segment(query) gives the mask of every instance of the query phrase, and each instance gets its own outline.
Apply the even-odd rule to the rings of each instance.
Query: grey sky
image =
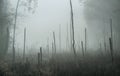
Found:
[[[38,5],[34,14],[30,14],[26,13],[23,9],[24,8],[20,6],[18,11],[26,16],[24,17],[18,17],[17,23],[16,42],[16,46],[20,48],[23,47],[23,31],[25,26],[27,30],[27,42],[26,46],[29,47],[34,46],[39,49],[39,46],[41,46],[45,47],[47,44],[47,40],[49,37],[49,42],[50,46],[51,46],[52,39],[52,33],[54,30],[56,34],[56,38],[57,46],[59,46],[59,40],[59,25],[61,25],[62,33],[62,47],[65,48],[66,46],[66,38],[67,26],[70,26],[70,11],[69,0],[38,0]],[[79,2],[79,0],[72,0],[73,4],[74,15],[75,21],[75,38],[77,43],[80,42],[80,39],[83,40],[83,35],[85,26],[86,26],[84,18],[83,11],[84,7]],[[13,5],[14,8],[16,4],[16,1],[11,0]]]
[[[23,15],[26,17],[18,17],[17,25],[16,40],[16,46],[19,48],[23,47],[23,31],[25,26],[27,30],[27,42],[26,46],[30,48],[34,46],[35,48],[39,49],[40,46],[46,47],[47,43],[47,39],[49,38],[49,42],[50,48],[53,40],[52,33],[55,30],[57,47],[59,50],[58,45],[59,47],[59,25],[61,25],[62,33],[62,48],[65,48],[66,46],[67,26],[71,26],[70,25],[70,11],[69,0],[38,0],[38,5],[36,9],[34,14],[29,13],[25,11],[24,10],[22,6],[20,6],[18,11]],[[80,44],[81,39],[82,40],[84,41],[84,30],[86,26],[88,29],[88,47],[96,49],[97,48],[98,50],[99,46],[99,42],[103,42],[103,33],[104,24],[107,29],[105,29],[108,37],[109,37],[109,31],[110,33],[109,26],[109,18],[112,17],[114,22],[114,27],[118,27],[119,21],[116,21],[120,19],[118,11],[117,13],[116,11],[118,10],[119,12],[119,5],[120,1],[116,0],[99,0],[101,1],[95,0],[72,0],[74,16],[75,25],[74,23],[75,29],[75,36],[76,44]],[[16,0],[11,0],[11,2],[14,8],[15,8],[16,2]],[[69,28],[71,27],[67,27]],[[116,14],[113,14],[114,13]]]

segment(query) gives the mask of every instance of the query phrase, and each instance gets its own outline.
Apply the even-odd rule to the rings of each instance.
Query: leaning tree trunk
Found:
[[[70,4],[71,14],[71,25],[72,29],[71,27],[72,31],[71,29],[72,33],[72,47],[75,57],[76,55],[75,45],[74,32],[74,20],[73,13],[73,9],[71,0],[70,0]]]

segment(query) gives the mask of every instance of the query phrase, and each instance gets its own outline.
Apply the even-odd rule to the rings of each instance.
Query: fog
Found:
[[[61,44],[62,50],[66,50],[64,49],[71,47],[70,42],[70,16],[70,9],[69,0],[63,1],[65,0],[53,0],[51,1],[47,0],[43,0],[39,1],[39,0],[32,1],[28,1],[20,0],[19,6],[18,9],[18,14],[17,19],[15,44],[17,50],[15,51],[21,50],[23,49],[24,37],[24,29],[25,27],[27,31],[26,42],[26,52],[29,52],[30,49],[34,47],[35,51],[37,52],[39,51],[39,47],[41,46],[45,48],[46,48],[48,44],[50,49],[52,47],[53,37],[53,32],[55,32],[56,38],[56,46],[59,53],[60,46],[59,33],[60,30],[59,30],[61,27]],[[88,33],[87,40],[87,48],[94,50],[97,50],[99,47],[100,42],[102,44],[104,43],[104,39],[107,43],[107,47],[109,48],[109,42],[108,38],[110,37],[110,19],[112,19],[113,27],[113,41],[115,49],[118,50],[119,48],[118,43],[119,45],[119,23],[120,25],[119,18],[120,20],[119,12],[120,14],[119,2],[118,0],[112,1],[114,0],[103,0],[99,1],[91,0],[74,0],[73,2],[72,0],[73,7],[74,19],[75,35],[75,39],[76,49],[78,49],[81,44],[82,43],[80,42],[85,40],[84,33],[85,28],[87,28]],[[10,33],[10,37],[9,41],[11,41],[11,44],[12,44],[13,30],[14,19],[14,15],[16,7],[17,1],[15,0],[12,0],[8,1],[1,1],[1,19],[3,15],[8,15],[8,16],[4,18],[7,19],[1,22],[2,25],[1,26],[2,30],[4,29],[4,31],[9,25]],[[11,45],[9,45],[9,49],[12,50],[12,45]],[[3,5],[5,4],[8,4],[8,6]],[[8,9],[7,11],[3,9]],[[2,26],[3,24],[4,26],[4,28]],[[7,41],[6,44],[8,44]],[[104,46],[101,47],[104,48]]]
[[[18,27],[17,31],[16,46],[19,48],[23,47],[23,31],[26,26],[27,32],[27,37],[26,46],[29,50],[29,47],[34,46],[34,48],[38,49],[41,46],[46,47],[49,38],[49,45],[51,45],[53,39],[52,32],[55,31],[56,37],[57,48],[59,49],[59,26],[61,26],[62,32],[61,36],[62,40],[61,39],[62,48],[65,49],[66,47],[67,41],[66,43],[67,33],[67,27],[70,28],[70,15],[69,0],[63,1],[65,0],[54,0],[50,1],[46,0],[43,1],[43,0],[40,1],[38,0],[34,13],[30,14],[32,13],[26,12],[26,11],[22,5],[20,6],[18,12],[19,10],[20,14],[25,15],[23,16],[18,18],[17,27]],[[109,19],[112,18],[113,20],[113,33],[117,36],[113,39],[115,40],[119,39],[119,16],[119,2],[118,0],[112,1],[114,0],[103,0],[99,1],[89,0],[75,0],[71,2],[73,2],[74,18],[75,36],[76,44],[80,44],[80,41],[84,41],[84,29],[85,27],[89,28],[87,29],[89,33],[88,34],[88,43],[87,47],[91,49],[95,50],[99,48],[99,43],[102,43],[104,39],[104,35],[106,35],[106,42],[107,40],[108,42],[107,38],[111,37],[110,36],[110,24]],[[13,5],[14,8],[16,4],[16,1],[11,1],[11,2]],[[118,41],[114,41],[114,44],[116,45]],[[117,48],[115,49],[119,49],[119,46],[114,46]],[[69,28],[68,31],[70,31]],[[108,47],[110,46],[108,45],[107,45]]]
[[[119,48],[120,42],[120,1],[118,0],[0,0],[0,76],[119,76],[120,74],[120,47]]]
[[[18,11],[24,15],[26,16],[24,17],[18,17],[17,27],[17,31],[16,36],[17,36],[16,41],[16,45],[18,48],[22,48],[23,46],[23,40],[24,36],[23,34],[25,26],[27,30],[26,48],[28,49],[33,46],[35,47],[33,48],[39,49],[40,46],[46,47],[48,39],[49,39],[49,45],[51,45],[53,40],[53,37],[52,32],[54,31],[56,35],[56,41],[58,50],[59,48],[59,26],[61,26],[61,39],[62,48],[64,49],[66,48],[67,40],[66,42],[67,36],[67,28],[69,33],[70,29],[70,9],[69,0],[51,0],[53,1],[45,0],[40,0],[42,1],[38,1],[37,6],[34,13],[32,14],[25,11],[24,12],[24,7],[20,6]],[[84,28],[87,27],[86,23],[84,19],[83,10],[84,9],[83,5],[81,6],[78,0],[74,0],[76,1],[73,1],[73,6],[75,17],[74,16],[75,26],[75,33],[76,43],[79,44],[81,40],[84,40]],[[12,0],[13,5],[14,6],[16,1],[14,1]],[[69,34],[68,36],[70,37]]]
[[[119,8],[120,4],[119,6],[120,1],[118,0],[99,0],[101,1],[93,0],[89,0],[87,1],[88,0],[84,1],[84,8],[85,6],[84,12],[85,18],[87,25],[90,30],[91,33],[90,36],[91,34],[90,38],[94,40],[90,40],[90,43],[93,43],[94,45],[98,42],[96,41],[101,41],[102,43],[104,39],[104,35],[107,37],[105,38],[106,40],[109,36],[110,38],[110,19],[112,19],[113,23],[112,21],[113,27],[114,43],[115,47],[114,45],[115,49],[117,49],[118,51],[119,47],[119,32],[120,26],[119,28],[120,21],[119,23],[120,18],[119,13],[120,15],[120,6]]]

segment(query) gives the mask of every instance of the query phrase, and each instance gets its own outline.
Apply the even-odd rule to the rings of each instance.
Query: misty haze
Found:
[[[120,0],[0,0],[0,76],[120,76],[120,20]]]

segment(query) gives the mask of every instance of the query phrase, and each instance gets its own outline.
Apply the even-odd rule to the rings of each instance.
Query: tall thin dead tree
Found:
[[[85,27],[85,53],[87,50],[87,29]]]
[[[54,43],[52,41],[52,58],[54,55]]]
[[[15,39],[16,27],[17,20],[18,8],[20,0],[17,1],[17,2],[15,14],[15,20],[13,33],[13,48],[12,46],[13,51],[13,55],[12,62],[14,66],[15,60]]]
[[[107,52],[106,43],[105,38],[104,36],[104,47],[106,54]]]
[[[42,65],[42,47],[40,47],[40,52],[38,54],[38,63],[39,69]]]
[[[112,19],[110,19],[110,25],[111,35],[112,47],[114,50],[113,45],[113,30],[112,23]]]
[[[48,56],[49,54],[49,37],[47,40],[47,46]]]
[[[43,62],[42,58],[43,60],[42,56],[43,58],[42,47],[40,47],[40,60],[42,65],[42,60]]]
[[[71,25],[72,29],[71,27],[72,31],[71,29],[72,33],[72,48],[75,56],[76,56],[76,52],[75,45],[74,32],[74,21],[73,12],[73,8],[71,0],[70,0],[70,4],[71,14]]]
[[[53,36],[54,44],[54,52],[56,55],[56,43],[55,32],[53,32]]]
[[[110,25],[111,35],[111,39],[113,43],[113,30],[112,23],[112,19],[110,19]],[[113,44],[112,47],[113,49]]]
[[[82,51],[83,56],[84,56],[84,52],[83,41],[81,41],[81,45]]]
[[[38,67],[40,67],[40,53],[38,51]]]
[[[110,19],[110,26],[111,38],[109,38],[110,48],[112,60],[112,64],[114,60],[114,56],[113,43],[113,30],[112,23],[112,19]]]
[[[8,51],[9,42],[10,34],[8,26],[7,29],[7,37],[6,41],[7,40],[6,48]]]
[[[113,64],[114,61],[113,50],[112,46],[113,42],[112,44],[112,40],[113,39],[109,38],[109,42],[110,46],[111,58]]]
[[[23,53],[23,61],[25,61],[25,53],[26,41],[26,28],[24,28],[24,42]]]

